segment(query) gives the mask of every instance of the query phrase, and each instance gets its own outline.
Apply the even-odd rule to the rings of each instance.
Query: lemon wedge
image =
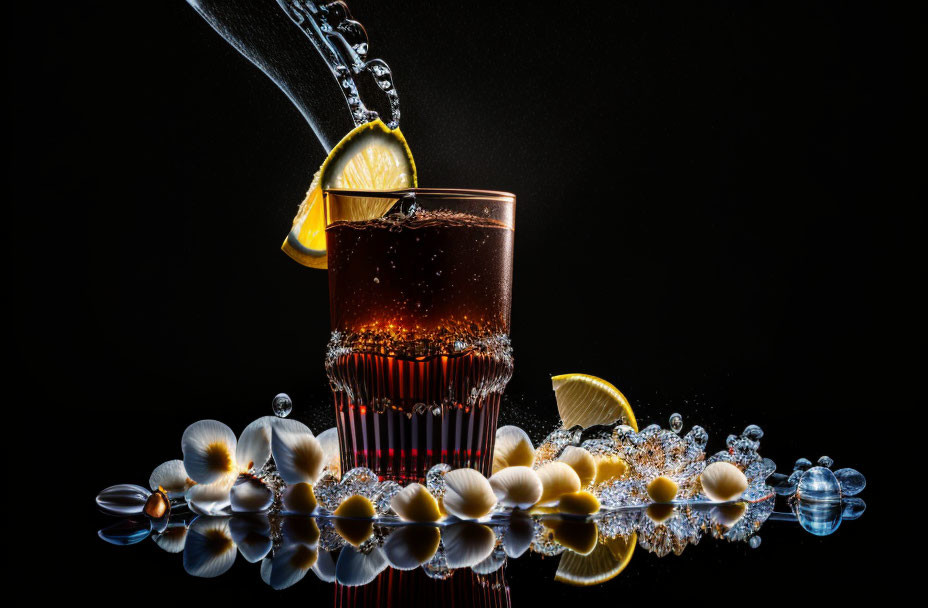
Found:
[[[636,533],[626,538],[620,536],[599,542],[593,550],[587,555],[580,555],[571,551],[563,552],[555,576],[555,580],[564,583],[577,586],[589,586],[603,583],[614,578],[626,568],[633,554],[637,540]]]
[[[632,408],[623,394],[610,383],[600,378],[585,374],[572,373],[555,376],[552,379],[559,413],[565,429],[578,425],[585,428],[600,424],[611,424],[618,421],[631,427],[637,432],[638,428]]]
[[[385,191],[414,187],[417,183],[415,165],[407,142],[399,129],[391,130],[379,119],[353,129],[335,146],[314,176],[305,198],[299,207],[291,228],[282,245],[282,250],[293,259],[308,267],[325,269],[327,265],[325,233],[326,221],[323,202],[323,189],[343,189]],[[354,216],[346,219],[358,221],[380,217],[391,208],[396,199],[368,198],[362,200],[354,210]]]

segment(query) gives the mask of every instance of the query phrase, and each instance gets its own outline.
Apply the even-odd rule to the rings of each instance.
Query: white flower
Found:
[[[272,427],[272,440],[271,444],[273,456],[280,476],[286,484],[307,483],[314,483],[321,475],[324,464],[324,452],[319,440],[314,437],[310,429],[299,421],[287,419],[276,419]]]
[[[160,488],[166,493],[169,498],[177,498],[183,496],[189,488],[193,486],[195,482],[187,476],[183,461],[175,459],[167,461],[155,468],[150,477],[149,482],[149,486],[153,492]]]
[[[154,483],[158,472],[158,479],[164,479],[174,487],[179,487],[180,475],[184,475],[185,484],[189,480],[196,483],[186,491],[187,502],[196,513],[217,514],[223,512],[230,503],[229,494],[239,474],[261,469],[271,457],[271,428],[275,421],[274,417],[266,416],[256,420],[247,426],[238,440],[228,426],[216,420],[203,420],[190,425],[185,431],[182,438],[183,463],[181,468],[177,464],[163,463],[153,474],[150,483]]]

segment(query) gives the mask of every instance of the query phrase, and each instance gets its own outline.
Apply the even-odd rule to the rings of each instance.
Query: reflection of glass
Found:
[[[325,365],[335,396],[337,426],[341,445],[342,470],[365,466],[384,478],[421,482],[430,466],[443,461],[455,467],[473,467],[489,475],[501,394],[513,371],[509,337],[515,197],[505,193],[482,191],[414,189],[394,192],[327,191],[325,195],[332,336]],[[372,209],[390,209],[385,216],[367,220]]]
[[[508,589],[501,570],[487,575],[479,575],[470,570],[455,573],[445,578],[432,578],[421,570],[405,571],[387,569],[369,584],[361,587],[335,586],[335,607],[360,608],[364,607],[379,608],[384,606],[429,607],[451,605],[450,597],[454,606],[480,608],[504,608],[511,605]]]

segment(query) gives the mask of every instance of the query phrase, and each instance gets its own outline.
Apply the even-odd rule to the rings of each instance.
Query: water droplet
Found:
[[[833,472],[827,468],[816,466],[804,472],[798,484],[797,494],[802,501],[828,502],[841,502],[840,485]]]
[[[847,497],[856,495],[866,487],[866,479],[861,473],[854,469],[848,468],[844,468],[835,472],[835,476],[839,483],[842,496]]]
[[[708,434],[702,426],[694,425],[684,438],[686,441],[701,450],[705,448],[708,442]]]
[[[96,496],[96,503],[100,509],[110,514],[125,517],[142,514],[145,505],[151,493],[148,489],[134,484],[119,484],[105,489]]]
[[[757,549],[761,544],[761,536],[755,535],[750,538],[748,543],[751,549]]]
[[[738,437],[733,434],[729,434],[726,440],[726,446],[730,448],[733,448],[737,442],[738,441]]]
[[[379,278],[378,277],[374,277],[373,281],[375,284],[379,284],[380,282]]]
[[[292,412],[293,406],[291,398],[285,393],[280,393],[273,398],[272,405],[273,413],[278,417],[285,418]]]
[[[812,467],[811,461],[805,458],[798,458],[794,464],[793,471],[805,471]]]
[[[834,463],[833,459],[827,456],[821,456],[816,463],[820,466],[827,468],[831,468]]]
[[[753,441],[758,441],[762,438],[764,434],[762,429],[757,425],[749,425],[743,430],[742,436]]]
[[[683,419],[681,414],[677,413],[673,413],[669,419],[670,428],[673,432],[678,433],[682,430],[683,426]]]

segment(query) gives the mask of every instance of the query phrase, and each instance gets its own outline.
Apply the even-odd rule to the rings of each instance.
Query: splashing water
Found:
[[[228,42],[263,72],[283,91],[304,117],[328,153],[351,128],[378,118],[379,114],[365,103],[358,85],[370,83],[384,95],[389,116],[385,121],[391,128],[399,127],[399,99],[389,66],[381,59],[367,59],[369,46],[366,32],[361,24],[351,19],[347,6],[341,2],[323,4],[308,0],[187,0],[190,5]]]

